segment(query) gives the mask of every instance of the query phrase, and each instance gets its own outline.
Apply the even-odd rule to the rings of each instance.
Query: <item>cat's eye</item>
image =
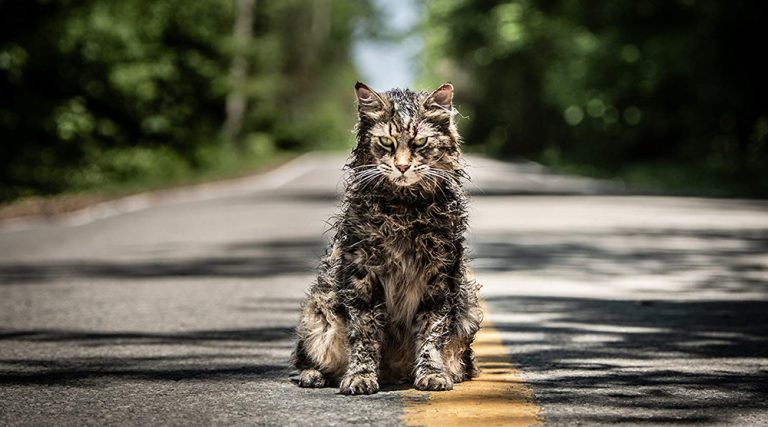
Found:
[[[394,144],[394,142],[391,138],[385,137],[379,137],[378,140],[381,145],[387,148],[391,148]]]
[[[429,137],[422,137],[424,138],[419,138],[414,141],[413,144],[416,147],[422,147],[427,144],[428,138]]]

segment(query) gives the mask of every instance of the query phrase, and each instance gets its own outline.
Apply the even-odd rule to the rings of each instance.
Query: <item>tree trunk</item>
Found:
[[[230,90],[226,102],[226,119],[223,130],[227,140],[239,146],[238,142],[243,123],[243,119],[247,104],[246,86],[248,74],[248,64],[246,53],[253,34],[253,16],[256,0],[237,0],[237,8],[234,29],[234,52],[230,72]]]

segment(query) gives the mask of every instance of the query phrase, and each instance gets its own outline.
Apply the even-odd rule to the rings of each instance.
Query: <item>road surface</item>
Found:
[[[343,156],[313,153],[266,175],[153,197],[144,196],[100,206],[48,222],[34,221],[0,223],[0,425],[394,425],[426,423],[472,425],[462,414],[495,414],[488,424],[591,425],[609,423],[648,425],[723,424],[768,425],[768,203],[760,201],[634,196],[605,183],[549,175],[536,165],[507,164],[471,157],[473,199],[470,238],[474,266],[489,314],[486,327],[487,375],[501,375],[498,381],[477,382],[453,392],[431,394],[391,387],[373,396],[342,397],[335,389],[300,389],[291,379],[296,375],[287,364],[300,301],[326,240],[327,219],[335,209]],[[533,418],[518,415],[523,407]]]

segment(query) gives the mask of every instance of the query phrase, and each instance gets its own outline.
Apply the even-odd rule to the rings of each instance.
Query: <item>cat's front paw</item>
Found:
[[[379,390],[379,385],[376,376],[371,374],[359,374],[355,375],[350,375],[343,378],[340,384],[340,393],[347,395],[356,395],[363,394],[367,395],[377,393]]]
[[[298,385],[301,387],[312,388],[317,388],[324,387],[327,382],[324,374],[319,371],[315,369],[305,369],[300,373],[298,381]]]
[[[453,387],[453,382],[447,374],[442,372],[431,372],[418,376],[413,385],[419,390],[438,391],[451,390]]]

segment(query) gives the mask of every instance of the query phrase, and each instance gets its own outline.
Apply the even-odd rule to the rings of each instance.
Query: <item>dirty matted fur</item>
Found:
[[[467,225],[467,198],[459,179],[464,178],[458,134],[454,124],[453,87],[447,83],[431,93],[396,89],[379,94],[360,82],[356,88],[358,104],[357,144],[347,165],[346,189],[341,210],[335,221],[333,241],[321,263],[318,277],[304,301],[293,362],[300,371],[299,385],[303,387],[321,387],[338,384],[342,394],[370,394],[379,391],[379,383],[413,382],[416,388],[424,390],[450,390],[454,384],[478,375],[471,344],[483,318],[477,295],[478,287],[469,273],[465,251],[465,233]]]

